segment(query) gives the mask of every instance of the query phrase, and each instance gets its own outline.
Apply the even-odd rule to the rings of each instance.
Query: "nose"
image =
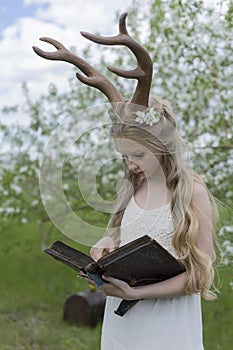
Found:
[[[130,171],[134,171],[138,170],[139,166],[138,168],[138,165],[131,160],[127,159],[126,162],[127,166]]]

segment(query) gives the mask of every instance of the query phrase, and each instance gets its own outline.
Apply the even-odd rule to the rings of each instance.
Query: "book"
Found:
[[[133,287],[146,285],[160,282],[175,276],[185,271],[185,266],[155,240],[147,235],[145,235],[103,256],[96,261],[86,254],[59,241],[54,242],[45,252],[54,258],[62,262],[77,271],[82,273],[92,279],[99,288],[107,281],[102,281],[102,275],[116,278],[124,281]],[[138,300],[129,301],[123,300],[118,308],[115,312],[118,316],[123,316]]]

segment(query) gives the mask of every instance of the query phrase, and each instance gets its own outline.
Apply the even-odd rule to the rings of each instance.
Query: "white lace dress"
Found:
[[[196,294],[191,296],[183,296],[179,297],[141,300],[135,305],[122,317],[113,313],[119,305],[121,299],[114,297],[107,297],[105,312],[102,330],[101,350],[203,350],[202,335],[202,324],[200,294]],[[171,242],[173,233],[173,228],[169,203],[157,209],[145,210],[140,208],[132,197],[126,209],[122,220],[121,231],[121,246],[146,234],[154,238],[172,254],[177,257],[176,252],[172,246]]]

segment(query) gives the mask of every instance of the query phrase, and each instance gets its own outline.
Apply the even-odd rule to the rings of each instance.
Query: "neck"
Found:
[[[147,182],[148,186],[150,185],[155,186],[160,186],[164,184],[165,186],[166,184],[166,180],[165,176],[163,172],[157,172],[157,173],[152,175],[152,176],[147,177],[146,176],[144,181]]]
[[[141,207],[149,209],[152,208],[156,207],[160,207],[165,203],[169,203],[171,199],[171,194],[166,185],[166,183],[165,179],[158,181],[158,179],[154,179],[154,178],[147,179],[145,178],[143,182],[136,192],[135,194],[137,203],[139,203]]]

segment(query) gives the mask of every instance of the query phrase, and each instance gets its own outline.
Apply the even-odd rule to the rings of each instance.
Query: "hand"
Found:
[[[106,236],[101,239],[94,245],[93,246],[90,251],[90,254],[93,259],[97,261],[99,259],[105,254],[103,253],[109,253],[116,249],[117,248],[116,244],[113,239],[109,236]]]
[[[136,290],[128,285],[127,283],[123,281],[118,279],[105,276],[101,276],[103,277],[101,278],[109,283],[103,283],[105,284],[101,287],[97,287],[95,283],[95,282],[82,272],[80,272],[78,276],[84,277],[88,284],[93,287],[101,294],[104,296],[113,296],[121,298],[127,300],[134,300],[138,298],[135,294]]]
[[[81,271],[80,271],[78,275],[77,276],[77,277],[81,277],[85,279],[88,284],[90,288],[90,289],[97,290],[98,287],[96,286],[95,282],[84,273]],[[101,294],[103,294],[102,292]]]
[[[102,279],[107,281],[109,283],[103,283],[105,284],[101,287],[96,289],[102,293],[103,294],[107,296],[112,296],[120,298],[127,300],[134,300],[138,298],[135,294],[135,289],[131,287],[125,282],[121,280],[114,278],[110,277],[102,276]]]

